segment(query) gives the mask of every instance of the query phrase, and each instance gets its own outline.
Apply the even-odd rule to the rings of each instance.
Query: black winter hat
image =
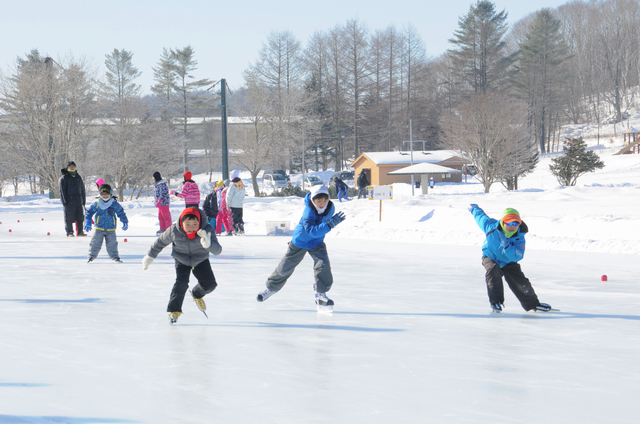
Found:
[[[67,165],[67,168],[71,166],[76,166],[75,162],[73,161],[69,161]]]
[[[100,194],[105,193],[112,194],[112,189],[110,185],[106,184],[102,184],[99,189],[99,192]]]
[[[153,177],[156,182],[161,180],[162,178],[160,172],[157,172],[157,171],[153,173]]]

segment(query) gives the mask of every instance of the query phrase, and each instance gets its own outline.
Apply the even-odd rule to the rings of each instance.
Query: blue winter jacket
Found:
[[[522,222],[518,230],[513,236],[508,238],[503,232],[500,227],[500,223],[498,220],[488,217],[481,208],[477,207],[471,212],[479,226],[486,235],[486,238],[482,247],[483,255],[489,258],[495,262],[501,267],[513,262],[517,262],[523,259],[526,244],[525,237],[527,230],[526,224]],[[507,248],[502,246],[506,244]]]
[[[92,225],[92,218],[94,214],[96,215],[95,222],[95,229],[106,231],[115,231],[117,222],[116,215],[122,221],[123,225],[128,223],[128,219],[122,207],[113,196],[106,202],[99,198],[86,212],[85,217],[86,225]]]
[[[330,200],[323,214],[319,215],[316,210],[312,205],[311,195],[310,193],[305,196],[305,209],[299,223],[295,228],[292,243],[299,248],[308,249],[312,249],[316,247],[323,241],[325,236],[331,229],[326,222],[334,215],[335,207]]]
[[[158,205],[158,201],[160,201],[160,206],[170,206],[170,202],[169,191],[166,183],[164,179],[160,179],[162,180],[154,182],[154,193],[156,202],[156,206]]]

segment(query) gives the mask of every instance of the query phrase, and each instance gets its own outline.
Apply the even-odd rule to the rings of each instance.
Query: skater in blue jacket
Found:
[[[305,209],[284,257],[275,270],[267,280],[265,290],[258,294],[257,299],[261,303],[280,290],[308,252],[314,261],[315,293],[316,304],[320,306],[331,306],[335,303],[325,294],[331,289],[333,282],[330,264],[324,238],[326,234],[345,219],[343,211],[334,215],[335,207],[329,199],[329,193],[326,187],[322,185],[318,185],[311,188],[311,192],[305,196]]]
[[[486,238],[482,248],[483,254],[482,262],[486,270],[486,282],[490,303],[495,313],[500,313],[504,306],[504,292],[502,278],[503,277],[526,311],[532,310],[548,312],[552,309],[550,305],[540,302],[530,282],[524,275],[518,262],[523,259],[525,248],[525,235],[528,231],[528,227],[521,219],[519,212],[512,208],[505,209],[500,220],[489,218],[477,204],[471,204],[469,208],[479,226],[485,234]]]
[[[99,189],[100,197],[86,212],[85,217],[85,232],[90,232],[92,229],[92,219],[95,213],[95,231],[90,242],[88,257],[88,262],[92,262],[96,257],[101,249],[104,239],[106,246],[107,252],[112,260],[118,263],[122,263],[118,253],[117,245],[116,230],[117,221],[116,216],[120,219],[123,225],[121,230],[126,231],[128,228],[128,219],[121,205],[117,202],[117,198],[113,196],[111,187],[107,184],[102,184]]]

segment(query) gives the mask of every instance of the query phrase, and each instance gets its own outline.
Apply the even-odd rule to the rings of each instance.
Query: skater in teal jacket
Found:
[[[495,313],[500,313],[504,306],[504,291],[502,279],[504,277],[511,290],[516,296],[525,310],[546,311],[551,310],[551,306],[540,302],[530,282],[524,275],[518,262],[523,259],[526,245],[525,235],[528,231],[528,227],[522,220],[518,211],[512,208],[506,208],[499,221],[490,217],[476,204],[471,204],[469,210],[473,215],[477,223],[486,236],[482,247],[483,255],[482,261],[486,271],[486,282],[490,303]]]

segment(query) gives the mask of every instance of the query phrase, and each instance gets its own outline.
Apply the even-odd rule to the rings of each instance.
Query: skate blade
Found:
[[[502,312],[500,311],[494,310],[493,309],[490,313],[491,316],[495,316],[498,317],[502,315]]]
[[[317,305],[317,311],[320,313],[332,313],[333,311],[333,305]]]

